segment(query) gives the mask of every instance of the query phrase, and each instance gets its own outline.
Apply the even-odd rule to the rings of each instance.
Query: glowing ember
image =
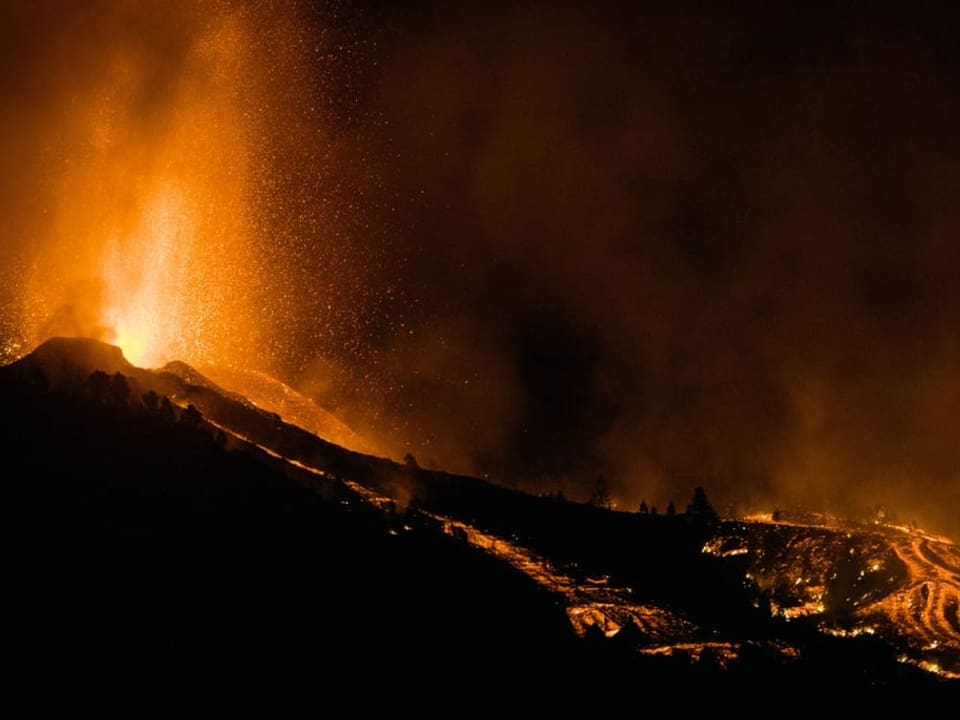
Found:
[[[223,358],[250,348],[256,328],[251,311],[252,265],[249,254],[248,197],[249,120],[244,118],[244,91],[252,62],[238,15],[214,13],[203,30],[189,24],[193,17],[185,15],[183,34],[189,39],[174,70],[155,67],[150,48],[120,41],[106,53],[105,66],[84,94],[75,98],[64,131],[73,144],[57,149],[63,159],[57,179],[57,205],[43,252],[23,279],[23,333],[32,344],[54,335],[89,336],[118,344],[132,363],[152,367],[173,359]]]

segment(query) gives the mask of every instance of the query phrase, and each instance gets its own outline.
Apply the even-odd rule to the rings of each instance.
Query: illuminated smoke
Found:
[[[330,371],[365,351],[380,290],[372,282],[377,276],[382,236],[370,231],[363,217],[363,189],[371,185],[373,163],[358,154],[331,130],[337,113],[350,111],[351,94],[332,90],[333,80],[348,84],[359,63],[357,43],[336,30],[336,14],[301,2],[132,2],[103,0],[65,8],[61,3],[6,4],[2,12],[4,122],[0,128],[3,181],[0,312],[0,361],[11,361],[52,335],[89,336],[118,344],[133,363],[152,368],[175,359],[210,368],[234,367],[281,375],[303,365],[314,367],[330,351]]]
[[[718,509],[807,503],[836,510],[872,508],[875,503],[957,535],[960,461],[952,427],[960,403],[956,226],[957,159],[954,22],[920,11],[909,20],[883,12],[828,12],[803,2],[785,9],[757,1],[734,10],[672,3],[440,3],[368,4],[96,1],[76,3],[5,3],[0,31],[0,274],[0,354],[11,360],[51,333],[87,334],[120,342],[133,359],[150,366],[172,358],[273,373],[324,404],[398,458],[409,449],[422,464],[488,474],[503,482],[588,497],[597,473],[606,474],[621,507],[686,500],[693,486],[704,485]]]
[[[749,2],[735,8],[689,3],[528,3],[519,8],[473,1],[453,7],[422,1],[384,20],[377,102],[390,127],[379,134],[392,159],[386,181],[398,212],[391,220],[409,253],[402,286],[419,301],[406,318],[413,334],[385,343],[397,389],[384,398],[407,423],[398,431],[419,454],[436,452],[439,465],[467,468],[533,489],[564,487],[568,496],[587,499],[597,474],[606,474],[620,507],[634,510],[642,497],[662,508],[671,497],[682,507],[695,485],[704,485],[720,511],[783,504],[865,514],[876,506],[953,534],[960,532],[960,455],[953,430],[959,399],[957,313],[959,302],[956,188],[960,187],[955,83],[960,57],[941,8],[900,13]]]
[[[4,7],[4,66],[11,69],[2,85],[5,113],[0,139],[5,160],[4,295],[2,299],[3,360],[10,360],[52,334],[87,335],[118,343],[133,362],[151,367],[173,359],[267,368],[304,359],[303,339],[359,322],[365,311],[367,287],[351,262],[376,270],[376,261],[357,238],[361,205],[351,179],[365,177],[364,161],[337,162],[341,144],[328,131],[332,100],[325,91],[328,74],[348,80],[350,47],[344,48],[321,14],[294,3],[173,2],[139,3],[103,0],[65,9],[58,3],[15,4]]]
[[[28,349],[49,335],[88,335],[118,343],[133,361],[151,367],[175,358],[199,359],[248,350],[256,339],[256,327],[249,322],[251,262],[248,227],[250,123],[244,120],[244,73],[250,63],[244,54],[242,21],[235,13],[190,4],[157,6],[103,2],[66,10],[38,5],[11,8],[7,32],[22,44],[19,85],[7,86],[7,92],[21,94],[21,104],[12,105],[2,144],[21,146],[26,162],[6,175],[33,194],[34,211],[8,230],[3,252],[14,272],[18,308],[16,345],[8,339],[8,349]]]

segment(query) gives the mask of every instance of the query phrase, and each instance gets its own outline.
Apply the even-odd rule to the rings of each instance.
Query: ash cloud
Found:
[[[441,461],[531,488],[557,486],[586,499],[597,473],[609,478],[622,508],[634,509],[639,501],[685,504],[694,485],[704,485],[719,509],[798,504],[866,513],[876,506],[957,534],[960,454],[953,440],[960,390],[956,372],[958,299],[955,190],[958,184],[955,80],[960,63],[946,7],[884,12],[851,4],[743,3],[721,7],[679,4],[473,3],[458,6],[421,2],[404,15],[373,7],[365,15],[380,43],[375,105],[385,122],[367,137],[385,161],[383,204],[405,263],[399,283],[416,303],[408,309],[410,334],[382,345],[405,389],[383,401],[404,424],[397,432],[414,448],[427,437],[454,439]],[[453,377],[469,376],[483,389],[480,397],[447,391]]]

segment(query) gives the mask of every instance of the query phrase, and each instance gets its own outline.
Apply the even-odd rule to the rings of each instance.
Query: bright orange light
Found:
[[[183,326],[191,319],[180,301],[190,282],[189,263],[179,263],[177,258],[189,258],[196,239],[186,205],[180,193],[171,188],[162,188],[145,207],[141,223],[131,238],[110,244],[104,258],[103,267],[106,301],[103,311],[104,324],[114,329],[116,335],[113,342],[120,346],[128,360],[137,365],[153,367],[174,359]]]
[[[256,61],[245,40],[247,31],[238,13],[223,12],[189,35],[190,43],[174,73],[157,65],[147,51],[133,43],[118,42],[98,78],[100,83],[78,95],[65,118],[64,134],[72,139],[57,174],[58,198],[51,235],[25,283],[29,314],[25,324],[38,343],[53,335],[91,336],[119,345],[131,363],[154,368],[174,359],[190,362],[244,362],[256,346],[263,319],[252,311],[256,264],[252,259],[249,158],[256,128],[247,111]]]
[[[10,362],[53,336],[90,337],[118,345],[130,363],[154,369],[176,359],[199,368],[238,368],[232,390],[251,393],[262,405],[325,436],[372,452],[374,447],[320,407],[255,379],[290,368],[277,359],[291,343],[291,323],[321,326],[323,319],[300,308],[317,308],[316,277],[293,264],[298,254],[283,251],[324,239],[322,212],[299,189],[285,184],[288,172],[312,176],[320,126],[315,112],[317,39],[305,17],[310,5],[293,2],[277,6],[227,0],[211,3],[120,3],[102,19],[106,29],[95,43],[77,41],[79,53],[61,57],[64,67],[78,60],[77,81],[54,86],[43,107],[53,130],[23,128],[47,190],[37,201],[29,238],[12,262],[0,265],[0,332],[15,325],[11,340],[0,337],[0,362]],[[5,295],[16,296],[16,310],[6,317]]]
[[[135,336],[121,333],[117,335],[114,342],[121,350],[125,358],[131,363],[140,367],[149,367],[153,364],[148,360],[143,359],[147,356],[145,341]]]

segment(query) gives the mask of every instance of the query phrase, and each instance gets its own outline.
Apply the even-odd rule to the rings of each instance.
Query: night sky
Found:
[[[285,3],[180,3],[228,13],[235,4],[257,49],[261,68],[274,69],[279,16],[298,59],[264,74],[257,91],[273,98],[249,145],[258,265],[256,294],[270,342],[251,361],[318,399],[396,452],[410,450],[422,464],[486,475],[504,484],[585,499],[602,473],[621,508],[634,510],[640,501],[683,506],[699,484],[720,510],[799,505],[859,513],[876,505],[944,532],[960,534],[960,245],[960,137],[957,133],[960,53],[956,4],[773,2],[415,2],[338,2],[299,7],[292,35]],[[28,23],[21,8],[15,50],[0,50],[0,94],[9,121],[0,125],[6,235],[23,239],[43,204],[47,163],[21,142],[25,103],[59,112],[66,105],[47,101],[84,89],[47,76],[53,65],[40,48],[63,10]],[[95,56],[114,27],[125,27],[125,43],[151,42],[152,21],[130,31],[125,3],[97,1],[85,20],[106,28],[92,39],[56,32],[59,50]],[[188,38],[203,27],[204,9],[162,25],[165,39]],[[173,12],[160,2],[142,13],[150,20]],[[166,41],[155,43],[161,61],[180,46]],[[13,290],[3,293],[5,308],[17,303]]]

